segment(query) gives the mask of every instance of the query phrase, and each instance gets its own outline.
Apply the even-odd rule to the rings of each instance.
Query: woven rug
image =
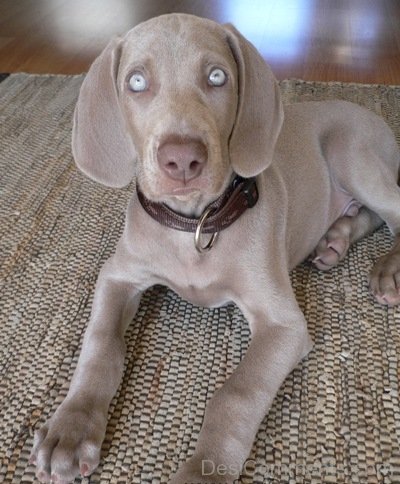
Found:
[[[124,212],[133,186],[120,190],[105,188],[89,180],[75,169],[70,150],[71,118],[83,76],[38,76],[20,74],[8,76],[0,85],[0,462],[0,483],[35,483],[34,467],[27,463],[35,431],[54,411],[65,395],[79,355],[82,338],[89,316],[95,282],[101,265],[112,253],[124,225]],[[384,227],[353,247],[345,261],[328,273],[319,272],[306,262],[293,271],[292,278],[297,298],[306,316],[316,348],[287,378],[260,429],[240,483],[400,483],[400,409],[399,405],[400,309],[380,306],[368,294],[368,275],[374,260],[391,247],[391,235]],[[232,372],[245,353],[250,337],[247,323],[234,305],[212,311],[192,306],[162,286],[148,290],[126,336],[128,349],[124,377],[110,408],[108,428],[99,469],[89,478],[91,483],[163,483],[194,450],[207,400]],[[382,115],[400,138],[400,87],[283,81],[281,87],[285,102],[340,98],[357,102]],[[75,479],[85,484],[89,479]]]

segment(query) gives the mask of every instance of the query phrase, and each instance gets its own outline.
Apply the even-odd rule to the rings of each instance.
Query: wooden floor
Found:
[[[278,78],[301,78],[307,80],[332,80],[371,83],[400,84],[400,0],[0,0],[0,72],[68,73],[79,73],[87,71],[89,65],[113,36],[122,33],[150,17],[169,12],[187,12],[210,18],[220,22],[231,22],[254,43],[272,67]]]

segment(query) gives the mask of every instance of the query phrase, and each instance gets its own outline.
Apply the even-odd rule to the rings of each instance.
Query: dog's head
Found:
[[[147,197],[155,201],[181,203],[194,208],[206,204],[223,192],[235,172],[244,177],[256,176],[271,163],[275,144],[283,121],[283,109],[276,81],[270,69],[253,46],[231,25],[222,26],[212,21],[184,14],[171,14],[152,19],[135,27],[123,37],[111,41],[92,65],[83,83],[75,111],[72,144],[75,161],[81,170],[92,178],[108,186],[119,187],[127,185],[134,176]]]

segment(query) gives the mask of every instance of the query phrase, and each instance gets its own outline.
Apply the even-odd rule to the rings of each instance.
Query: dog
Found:
[[[79,168],[91,178],[110,187],[124,187],[134,179],[137,185],[127,209],[125,229],[114,254],[102,267],[96,286],[92,311],[79,360],[66,398],[46,424],[35,434],[32,458],[39,481],[63,483],[92,473],[99,463],[101,446],[105,435],[109,404],[121,380],[125,355],[124,332],[137,311],[141,293],[154,284],[166,285],[193,304],[214,307],[234,302],[247,319],[252,336],[246,355],[228,380],[209,401],[194,453],[171,478],[172,483],[234,482],[248,456],[258,428],[284,379],[312,348],[306,322],[293,293],[288,272],[312,253],[315,266],[326,270],[341,262],[350,245],[385,222],[395,238],[392,250],[377,261],[370,276],[370,291],[380,304],[394,305],[400,303],[400,229],[399,150],[392,132],[380,117],[357,105],[343,101],[306,102],[283,106],[277,81],[257,50],[232,26],[185,14],[168,14],[137,25],[123,37],[112,40],[93,63],[83,83],[75,111],[72,138],[73,155]],[[204,472],[204,462],[213,462],[213,472]]]

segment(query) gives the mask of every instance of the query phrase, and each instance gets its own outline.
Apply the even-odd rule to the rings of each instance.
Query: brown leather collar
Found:
[[[257,203],[258,197],[258,192],[255,178],[250,178],[246,179],[236,175],[231,184],[223,194],[206,208],[203,214],[208,213],[207,217],[201,228],[201,233],[216,233],[228,227],[243,214],[243,212],[252,207]],[[137,185],[137,192],[140,203],[145,210],[150,216],[163,225],[177,230],[195,233],[199,225],[200,218],[190,218],[175,212],[163,203],[154,202],[146,198]]]

